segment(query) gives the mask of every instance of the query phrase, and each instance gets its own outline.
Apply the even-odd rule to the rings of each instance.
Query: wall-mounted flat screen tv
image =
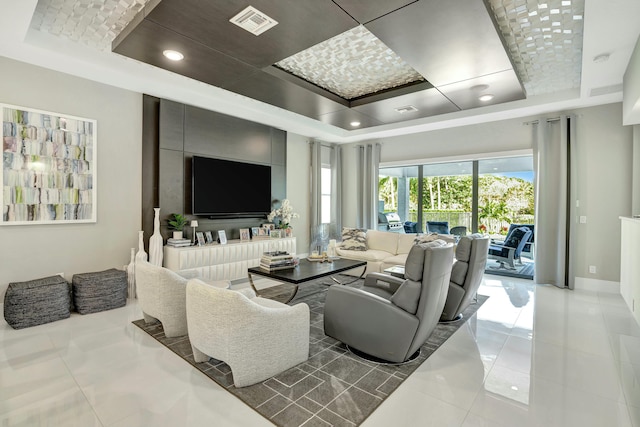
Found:
[[[271,210],[271,166],[212,158],[193,156],[192,161],[192,214],[217,218],[265,217]]]

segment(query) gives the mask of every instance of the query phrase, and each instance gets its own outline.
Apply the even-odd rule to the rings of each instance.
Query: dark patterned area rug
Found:
[[[488,260],[486,266],[485,270],[485,274],[499,275],[500,276],[514,277],[526,279],[534,279],[534,262],[528,261],[521,264],[516,264],[516,269],[514,270],[509,269],[505,268],[499,268],[499,263],[494,260]]]
[[[439,324],[426,343],[422,346],[420,355],[413,361],[400,366],[375,364],[358,357],[348,351],[344,344],[323,334],[323,307],[329,282],[325,278],[301,285],[298,293],[290,305],[304,302],[310,306],[310,356],[307,361],[261,383],[242,388],[234,387],[230,368],[223,362],[213,359],[200,364],[194,361],[188,336],[166,338],[160,323],[146,325],[142,319],[132,322],[161,343],[276,425],[285,427],[305,425],[322,426],[358,426],[414,371],[467,320],[472,316],[488,297],[478,294],[478,301],[466,309],[462,320],[446,324]],[[292,288],[286,284],[272,287],[262,291],[260,295],[285,301]],[[349,286],[362,287],[363,280],[359,280]],[[353,278],[344,275],[345,281]]]

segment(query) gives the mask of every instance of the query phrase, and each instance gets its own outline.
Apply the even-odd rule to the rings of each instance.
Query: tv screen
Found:
[[[247,217],[263,217],[271,211],[271,166],[195,156],[192,159],[192,213],[196,215],[222,218]]]

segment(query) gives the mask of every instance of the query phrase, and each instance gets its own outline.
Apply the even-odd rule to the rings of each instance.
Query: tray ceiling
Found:
[[[110,50],[146,63],[346,129],[353,129],[351,122],[360,122],[361,127],[392,123],[522,99],[527,95],[550,93],[579,87],[582,52],[582,29],[584,0],[550,0],[545,3],[528,0],[460,0],[453,2],[390,0],[367,1],[359,0],[301,0],[287,3],[258,0],[236,6],[239,2],[205,2],[194,0],[39,0],[31,25],[32,29],[57,35],[105,51]],[[228,21],[249,4],[277,21],[278,25],[256,37]],[[165,49],[180,50],[186,59],[178,63],[169,61],[160,54]],[[482,94],[493,95],[490,101],[478,101]]]

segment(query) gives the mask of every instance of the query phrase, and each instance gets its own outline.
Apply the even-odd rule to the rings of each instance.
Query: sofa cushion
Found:
[[[405,265],[408,256],[408,252],[404,254],[400,254],[394,255],[388,257],[383,260],[383,264],[382,266],[383,270],[390,267],[397,265]]]
[[[380,250],[395,254],[397,250],[399,233],[390,232],[386,231],[372,230],[368,230],[366,234],[367,245],[368,249]]]
[[[367,244],[366,234],[366,230],[362,229],[352,228],[348,228],[344,227],[342,231],[342,237],[341,248],[346,250],[357,251],[365,251],[368,249]]]
[[[394,254],[384,251],[370,249],[366,251],[362,251],[346,250],[341,248],[337,248],[338,255],[345,258],[366,261],[379,262],[384,260],[388,258]]]
[[[415,239],[417,236],[417,234],[404,234],[400,233],[398,237],[398,241],[396,254],[408,254],[411,248],[415,243]]]

